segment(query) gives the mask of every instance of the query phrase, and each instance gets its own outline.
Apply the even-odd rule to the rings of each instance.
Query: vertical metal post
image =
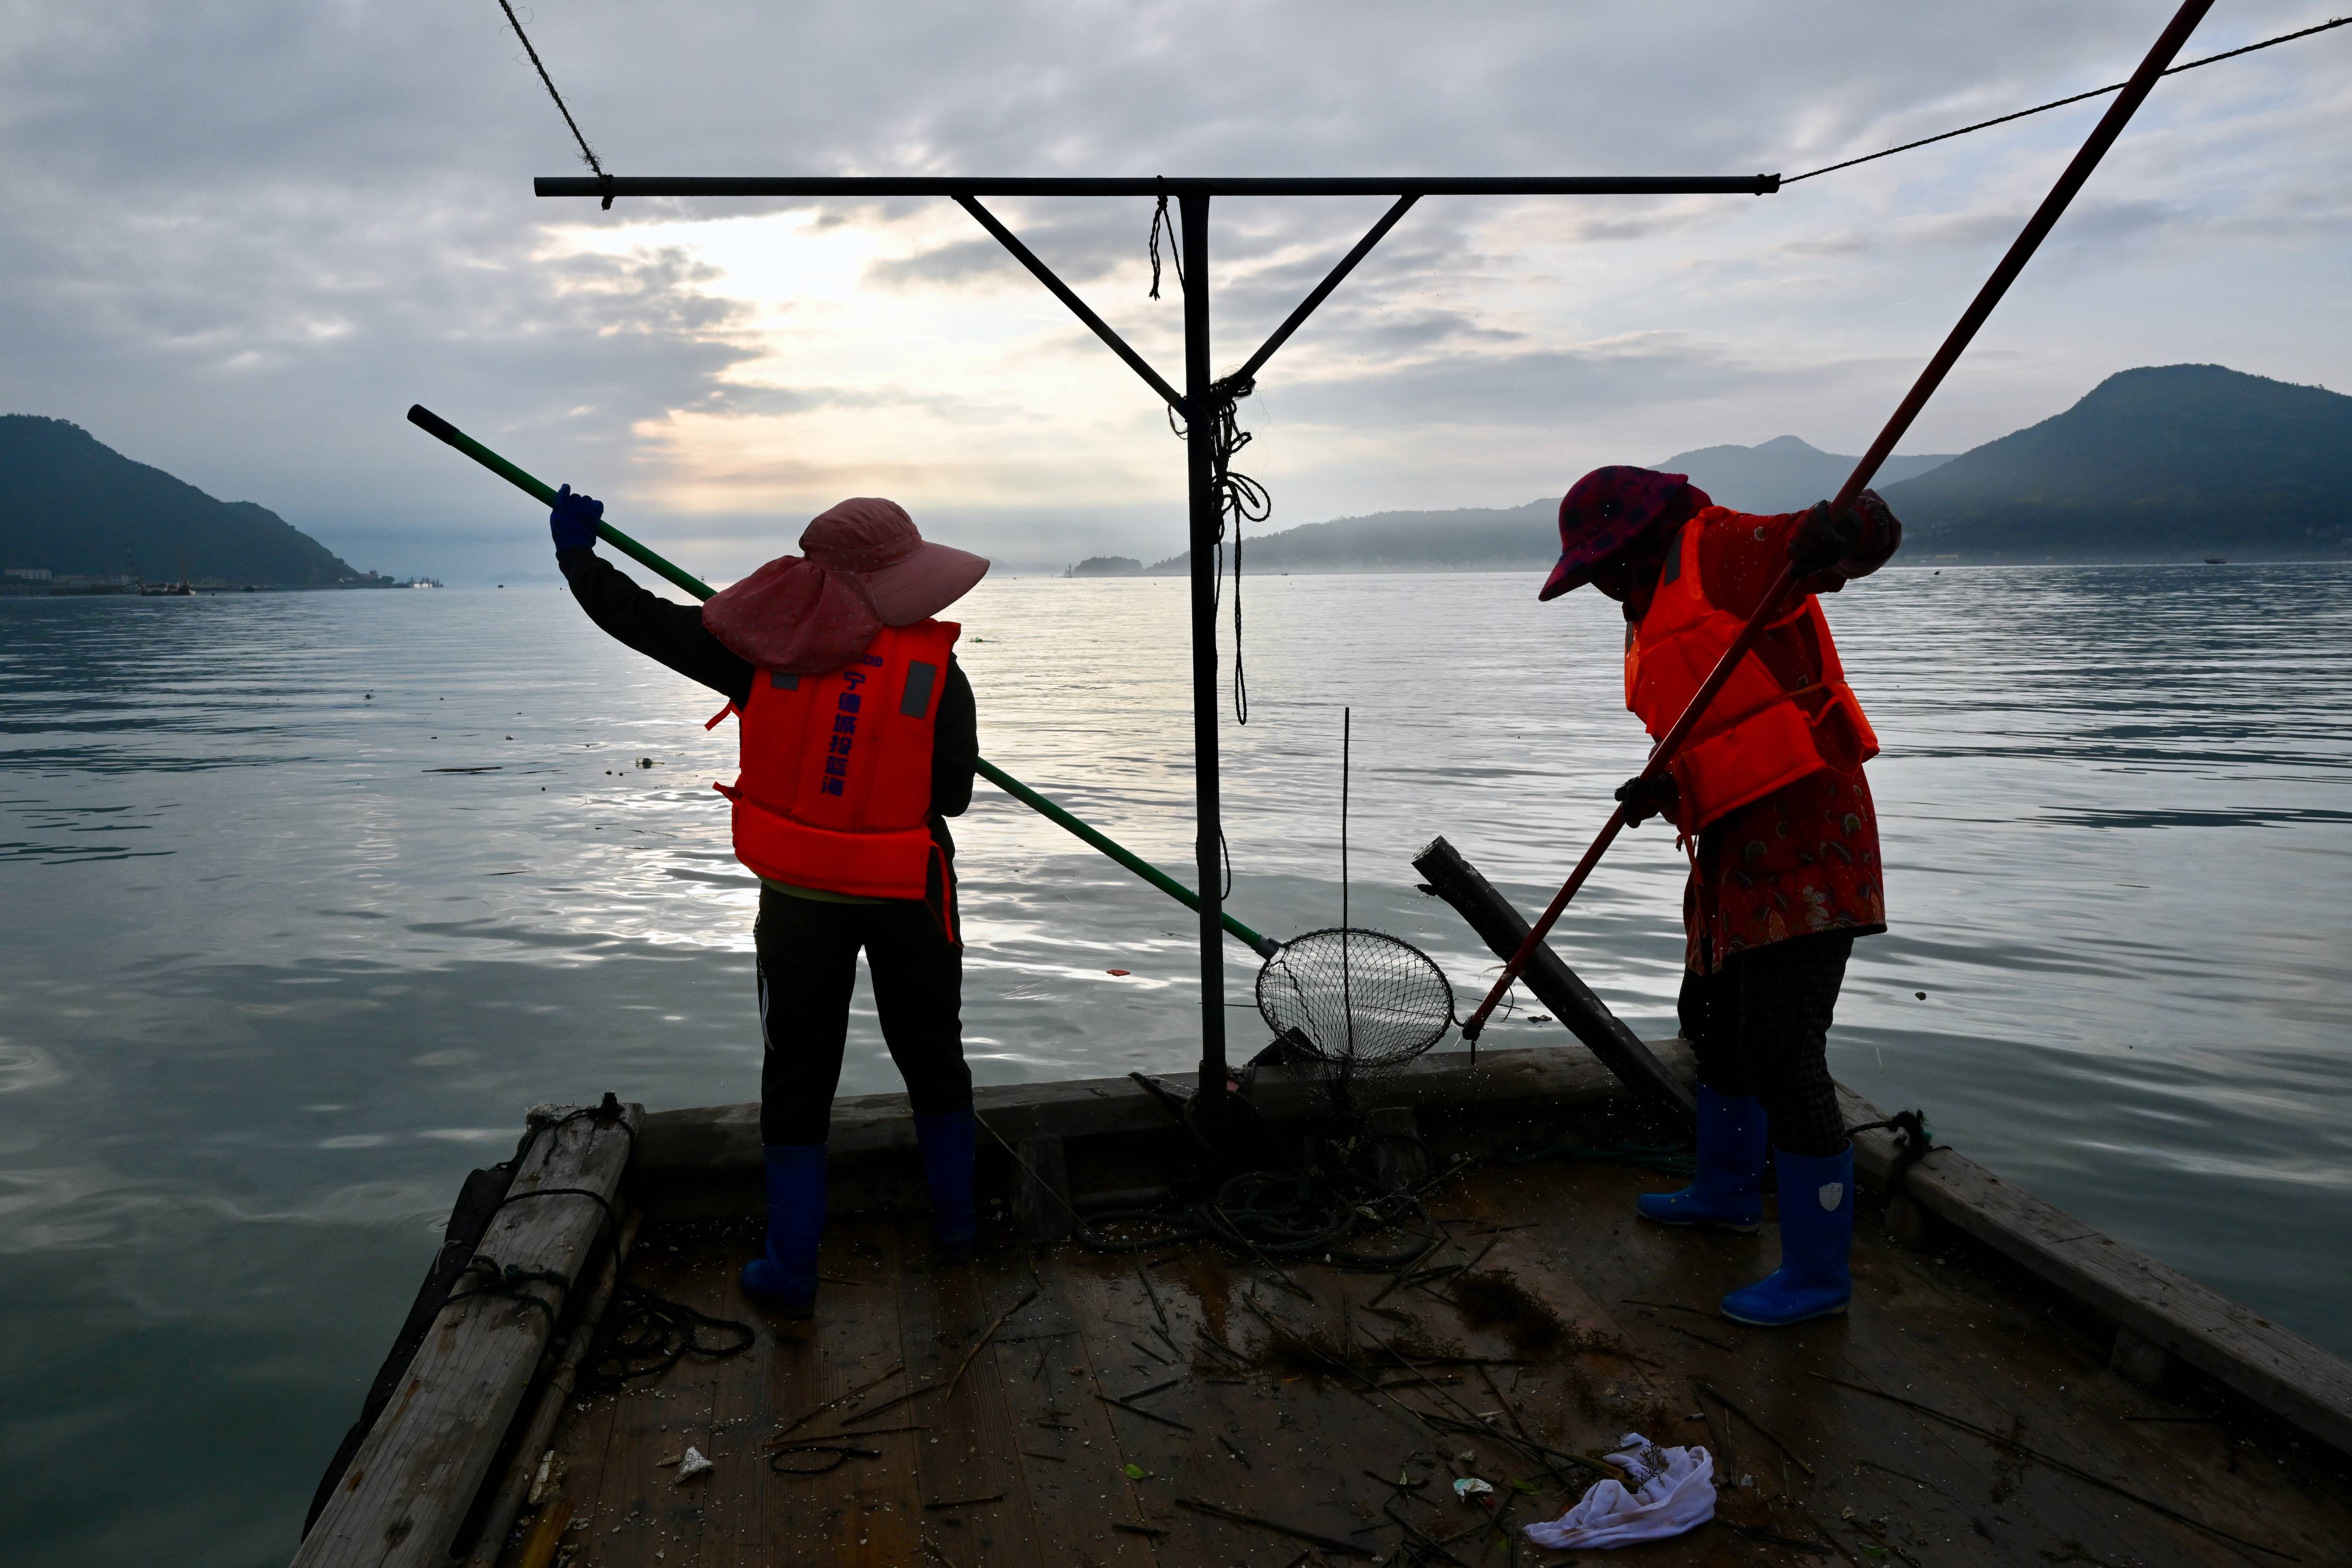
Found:
[[[1223,862],[1219,779],[1219,718],[1216,548],[1221,506],[1213,480],[1213,427],[1207,195],[1179,197],[1183,268],[1192,636],[1202,1000],[1202,1057],[1199,1085],[1204,1102],[1222,1097],[1227,1079],[1222,924]]]

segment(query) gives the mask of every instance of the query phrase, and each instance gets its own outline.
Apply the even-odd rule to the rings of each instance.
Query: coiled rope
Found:
[[[1204,423],[1209,432],[1211,482],[1217,506],[1213,580],[1216,608],[1222,608],[1228,531],[1231,536],[1234,606],[1234,686],[1236,723],[1248,724],[1248,696],[1243,643],[1242,564],[1243,523],[1260,524],[1271,516],[1271,497],[1261,483],[1233,469],[1233,457],[1255,437],[1238,424],[1236,403],[1255,392],[1254,379],[1230,376],[1212,382],[1205,420],[1194,418],[1190,410],[1180,425],[1175,408],[1168,411],[1170,427],[1179,439],[1190,439],[1191,432]],[[1164,191],[1157,199],[1146,246],[1151,278],[1148,298],[1159,299],[1162,265],[1160,236],[1167,235],[1171,260],[1181,287],[1189,287],[1183,274],[1177,221]]]

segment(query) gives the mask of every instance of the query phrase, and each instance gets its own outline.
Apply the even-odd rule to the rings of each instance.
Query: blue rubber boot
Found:
[[[971,1109],[914,1117],[931,1207],[936,1260],[950,1267],[968,1263],[972,1256],[978,1232],[974,1195],[975,1122]]]
[[[1641,1195],[1636,1208],[1643,1218],[1669,1225],[1712,1225],[1748,1234],[1758,1229],[1761,1217],[1761,1181],[1768,1152],[1766,1114],[1758,1097],[1725,1097],[1701,1084],[1696,1089],[1697,1114],[1696,1168],[1692,1185],[1676,1192]]]
[[[1824,1157],[1801,1156],[1776,1149],[1782,1252],[1780,1267],[1769,1278],[1727,1295],[1721,1303],[1723,1313],[1736,1321],[1760,1326],[1780,1326],[1845,1312],[1851,1296],[1850,1251],[1853,1230],[1853,1160],[1851,1144],[1837,1155]]]
[[[827,1207],[827,1145],[768,1145],[763,1148],[768,1210],[764,1252],[746,1264],[740,1278],[746,1292],[779,1309],[786,1318],[805,1320],[813,1317],[817,1283],[817,1255]]]

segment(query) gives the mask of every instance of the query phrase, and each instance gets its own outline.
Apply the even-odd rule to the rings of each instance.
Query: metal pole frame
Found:
[[[539,197],[596,197],[608,208],[615,196],[673,198],[716,197],[883,198],[942,195],[955,200],[1186,423],[1196,810],[1196,875],[1201,950],[1202,1021],[1201,1098],[1213,1106],[1228,1086],[1223,944],[1223,841],[1220,801],[1216,551],[1223,503],[1214,483],[1211,432],[1220,394],[1212,369],[1207,214],[1213,195],[1391,195],[1398,200],[1224,384],[1244,392],[1265,363],[1424,195],[1633,195],[1774,193],[1781,183],[1778,174],[1696,177],[1042,178],[874,177],[541,177],[533,183]],[[981,196],[1173,196],[1179,203],[1186,384],[1181,394],[984,205]]]

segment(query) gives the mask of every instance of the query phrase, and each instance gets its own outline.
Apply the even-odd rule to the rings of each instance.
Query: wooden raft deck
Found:
[[[1629,1166],[1545,1160],[1520,1167],[1480,1163],[1433,1188],[1428,1200],[1454,1239],[1432,1263],[1475,1260],[1481,1285],[1507,1275],[1558,1316],[1471,1313],[1459,1280],[1377,1296],[1389,1279],[1306,1264],[1282,1271],[1197,1244],[1116,1257],[1065,1243],[1037,1249],[992,1227],[972,1268],[932,1269],[919,1218],[884,1212],[835,1217],[817,1322],[799,1326],[759,1314],[734,1284],[752,1222],[654,1218],[630,1255],[628,1279],[704,1312],[758,1323],[756,1346],[734,1360],[684,1362],[654,1385],[573,1402],[556,1437],[572,1568],[676,1568],[723,1564],[1298,1564],[1397,1558],[1408,1528],[1463,1564],[1548,1560],[1515,1537],[1518,1524],[1559,1516],[1595,1477],[1563,1461],[1549,1474],[1478,1430],[1516,1427],[1564,1453],[1599,1456],[1625,1430],[1717,1454],[1720,1521],[1675,1541],[1613,1552],[1633,1563],[2223,1563],[2347,1561],[2352,1514],[2339,1455],[2242,1407],[2213,1423],[2210,1386],[2169,1404],[2108,1370],[2109,1343],[2024,1275],[1956,1235],[1939,1253],[1889,1242],[1874,1197],[1861,1218],[1851,1314],[1788,1331],[1754,1332],[1713,1316],[1713,1302],[1775,1257],[1775,1239],[1665,1230],[1633,1218],[1633,1195],[1672,1183]],[[795,1421],[787,1437],[875,1449],[818,1477],[773,1474],[766,1444]],[[1451,1494],[1456,1472],[1495,1483],[1507,1531]],[[716,1468],[681,1484],[674,1462],[690,1443]],[[1996,1435],[1998,1439],[1840,1384],[1877,1390]],[[2118,1494],[2115,1487],[2203,1522],[2204,1530]],[[1353,1363],[1352,1374],[1321,1367],[1317,1351]],[[1188,1509],[1188,1498],[1268,1523]],[[1433,1364],[1440,1354],[1493,1364]]]

